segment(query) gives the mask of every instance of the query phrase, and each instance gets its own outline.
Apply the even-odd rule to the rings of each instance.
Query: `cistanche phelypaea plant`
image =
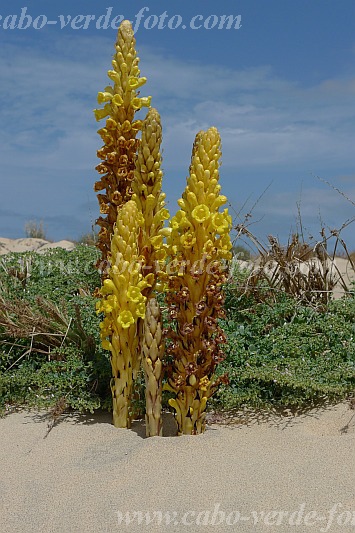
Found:
[[[131,24],[124,20],[119,30],[113,69],[109,74],[116,84],[99,95],[99,102],[107,102],[103,110],[95,111],[98,120],[107,116],[106,127],[99,131],[106,145],[97,153],[103,161],[97,170],[104,175],[95,186],[95,190],[106,188],[106,195],[98,195],[101,213],[108,216],[97,219],[100,226],[99,245],[103,261],[109,264],[100,293],[101,298],[96,309],[105,315],[101,325],[102,346],[110,351],[113,376],[111,384],[115,427],[130,427],[131,420],[130,401],[133,381],[138,371],[142,354],[146,381],[146,420],[148,436],[162,435],[161,414],[161,389],[164,346],[160,310],[156,298],[156,289],[168,288],[167,300],[171,319],[175,325],[167,330],[172,342],[168,348],[167,387],[176,394],[169,402],[175,410],[179,434],[196,434],[204,431],[206,402],[218,385],[218,380],[214,378],[215,367],[223,357],[220,345],[226,341],[217,319],[224,316],[222,286],[225,281],[224,261],[231,258],[229,232],[232,224],[227,209],[220,213],[220,208],[227,200],[220,194],[219,175],[220,137],[216,127],[196,135],[187,187],[179,202],[180,210],[172,219],[169,228],[163,229],[164,221],[170,217],[164,205],[165,196],[161,191],[162,178],[161,163],[161,127],[159,113],[154,109],[150,109],[144,121],[132,122],[135,111],[145,105],[150,107],[150,98],[137,98],[135,90],[146,81],[139,77],[138,62],[134,49],[134,39]],[[172,272],[168,260],[175,258],[180,264],[193,266],[178,273]],[[135,137],[141,128],[142,134],[141,141]]]
[[[144,221],[139,233],[138,244],[139,253],[141,258],[143,271],[151,276],[151,285],[142,291],[147,300],[147,313],[144,321],[140,320],[138,324],[139,339],[141,343],[142,359],[146,385],[146,436],[162,435],[162,420],[161,416],[162,398],[162,379],[164,346],[162,333],[160,308],[153,290],[162,285],[162,280],[158,278],[165,266],[166,251],[163,241],[163,231],[164,221],[169,218],[169,213],[165,206],[165,195],[162,191],[162,178],[163,174],[161,168],[162,159],[160,150],[162,137],[162,131],[159,113],[153,108],[148,111],[142,126],[142,136],[137,155],[136,162],[135,178],[132,183],[133,197],[142,216]]]
[[[108,276],[104,281],[100,292],[102,297],[97,303],[97,313],[104,312],[104,320],[100,323],[102,346],[111,352],[111,360],[112,372],[111,387],[113,402],[113,422],[116,427],[131,427],[131,411],[130,407],[133,381],[138,373],[140,365],[140,359],[137,324],[139,318],[144,318],[146,309],[145,298],[142,293],[148,282],[143,279],[139,259],[137,242],[140,228],[143,224],[143,217],[139,212],[135,202],[131,199],[120,207],[111,243],[111,265],[108,271]]]
[[[205,427],[205,411],[208,398],[212,395],[222,378],[214,379],[214,372],[217,365],[224,357],[221,345],[227,341],[217,321],[224,317],[222,285],[226,280],[224,261],[231,259],[231,251],[232,246],[229,235],[232,221],[227,209],[220,213],[220,207],[226,203],[226,197],[220,194],[219,174],[220,144],[220,137],[216,128],[211,128],[207,131],[198,133],[194,144],[189,176],[184,194],[178,202],[180,209],[172,219],[170,224],[171,232],[168,239],[171,258],[175,258],[176,271],[169,274],[169,290],[166,298],[169,309],[170,318],[176,326],[168,329],[168,336],[172,340],[167,350],[171,360],[167,372],[168,380],[167,389],[175,393],[175,397],[168,401],[175,410],[179,434],[197,434],[203,432]]]

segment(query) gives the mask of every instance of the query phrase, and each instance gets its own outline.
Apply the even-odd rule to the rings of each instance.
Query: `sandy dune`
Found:
[[[231,426],[209,426],[204,435],[193,437],[144,438],[144,428],[142,422],[136,422],[132,430],[115,429],[111,424],[111,415],[104,413],[86,416],[72,415],[60,422],[46,437],[47,421],[44,413],[14,413],[0,420],[0,528],[3,533],[55,533],[167,532],[246,532],[261,531],[278,532],[355,531],[355,412],[344,403],[330,409],[295,418],[276,419],[259,424],[251,420],[249,425],[237,423]],[[119,519],[134,511],[151,513],[152,522],[137,524],[138,516],[129,524],[119,523]],[[166,431],[169,436],[174,433],[172,422],[168,417]],[[159,511],[163,512],[162,524],[159,515]],[[174,522],[168,526],[166,519]]]
[[[5,238],[0,238],[0,255],[6,254],[10,252],[18,252],[35,251],[42,254],[46,250],[58,247],[68,250],[71,250],[75,248],[75,244],[72,242],[66,240],[62,240],[54,243],[41,239],[33,238],[9,239]]]

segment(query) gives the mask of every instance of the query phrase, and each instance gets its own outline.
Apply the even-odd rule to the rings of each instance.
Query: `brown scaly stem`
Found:
[[[162,435],[162,419],[161,415],[162,403],[162,361],[164,350],[164,346],[162,338],[161,317],[160,307],[156,299],[151,297],[148,301],[143,331],[143,366],[145,375],[146,387],[146,433],[147,437]]]

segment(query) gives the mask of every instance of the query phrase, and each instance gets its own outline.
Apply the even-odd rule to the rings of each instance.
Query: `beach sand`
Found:
[[[111,415],[107,413],[83,416],[73,414],[64,418],[47,434],[48,415],[44,412],[15,412],[0,420],[0,533],[39,533],[188,532],[239,532],[268,531],[272,533],[355,531],[355,411],[344,403],[322,411],[316,411],[298,417],[276,418],[259,423],[253,418],[228,425],[209,425],[204,435],[192,437],[175,437],[175,423],[170,415],[165,416],[165,438],[145,438],[144,424],[136,421],[131,430],[115,429],[111,423]],[[12,251],[36,250],[40,251],[57,246],[71,249],[74,245],[68,242],[48,243],[39,239],[0,239],[0,255]],[[340,264],[341,272],[348,273],[348,264]],[[119,522],[131,513],[131,523]],[[133,512],[142,513],[143,522],[138,524],[139,514],[134,517]],[[159,525],[159,511],[164,514]]]
[[[24,238],[16,239],[0,238],[0,255],[5,255],[11,252],[21,253],[31,251],[35,251],[39,253],[43,253],[48,250],[55,248],[62,248],[70,251],[75,248],[75,244],[71,241],[63,240],[56,242],[51,242],[38,238]]]
[[[166,532],[241,532],[264,531],[276,532],[355,531],[355,413],[346,402],[325,410],[315,411],[297,417],[275,418],[261,423],[251,417],[249,422],[238,423],[238,417],[231,425],[209,425],[202,436],[175,437],[175,424],[170,414],[165,415],[165,437],[145,438],[144,422],[135,421],[131,430],[113,428],[110,414],[101,412],[91,415],[72,414],[65,417],[47,434],[48,416],[45,412],[15,412],[0,420],[0,529],[2,533],[50,533]],[[136,519],[128,525],[118,522],[122,515],[135,512],[151,512],[152,522],[138,524]],[[159,524],[159,514],[152,513],[163,511],[163,522]],[[175,524],[167,525],[165,512]],[[334,517],[330,526],[329,514],[332,508]]]

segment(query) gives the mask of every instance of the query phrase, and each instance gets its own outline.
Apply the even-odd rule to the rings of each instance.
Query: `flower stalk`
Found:
[[[150,297],[148,301],[146,314],[143,325],[143,367],[145,376],[146,392],[146,433],[147,437],[154,436],[162,436],[162,378],[164,346],[162,335],[161,316],[160,306],[154,297]]]
[[[132,195],[132,181],[134,177],[135,159],[139,141],[136,137],[143,123],[139,120],[134,120],[135,113],[145,106],[149,108],[151,97],[139,98],[139,88],[145,84],[146,78],[140,77],[139,60],[135,47],[135,39],[131,23],[126,19],[119,27],[112,67],[107,74],[112,83],[97,95],[98,103],[103,105],[103,108],[94,110],[97,122],[106,118],[106,125],[97,131],[105,144],[96,152],[101,161],[96,168],[101,177],[95,184],[94,189],[97,193],[101,216],[97,219],[96,223],[100,228],[97,245],[101,252],[101,258],[96,266],[104,272],[110,257],[110,243],[114,225],[116,221],[118,208],[130,199]]]
[[[231,259],[231,243],[229,235],[231,227],[231,218],[226,208],[222,213],[219,208],[228,201],[220,192],[219,178],[220,138],[217,128],[211,128],[207,131],[198,133],[195,140],[187,185],[182,197],[178,202],[180,209],[171,220],[168,242],[171,258],[175,258],[177,267],[175,272],[171,272],[169,278],[169,290],[166,298],[171,320],[176,324],[167,331],[170,342],[167,352],[171,359],[167,369],[168,380],[167,389],[175,393],[175,398],[169,399],[169,404],[174,408],[179,434],[201,434],[205,428],[205,411],[208,398],[213,394],[221,380],[226,380],[225,376],[217,380],[214,375],[216,366],[224,357],[221,346],[227,341],[217,320],[224,317],[222,284],[226,281],[224,261]]]
[[[139,252],[142,259],[144,272],[151,277],[151,285],[142,291],[147,300],[147,313],[144,321],[140,320],[138,324],[146,386],[146,436],[158,436],[162,434],[162,420],[161,416],[162,396],[162,360],[164,352],[164,344],[161,332],[161,314],[159,305],[152,290],[162,287],[160,278],[165,260],[166,252],[162,236],[164,221],[170,217],[165,205],[165,194],[161,192],[162,185],[161,154],[160,149],[162,137],[162,131],[159,113],[153,108],[148,111],[142,127],[142,139],[137,153],[135,178],[132,184],[133,198],[144,221],[139,234],[138,243]]]
[[[136,203],[130,200],[119,209],[111,245],[112,262],[108,272],[108,278],[104,280],[103,285],[100,290],[101,298],[97,303],[97,313],[104,312],[104,318],[100,325],[102,346],[111,352],[111,360],[112,372],[111,387],[113,402],[113,422],[115,427],[129,428],[131,424],[131,414],[130,405],[133,381],[140,367],[140,356],[138,348],[137,323],[139,318],[144,319],[146,308],[146,297],[141,293],[150,282],[142,276],[137,243],[139,232],[143,224],[143,219],[137,208]]]

